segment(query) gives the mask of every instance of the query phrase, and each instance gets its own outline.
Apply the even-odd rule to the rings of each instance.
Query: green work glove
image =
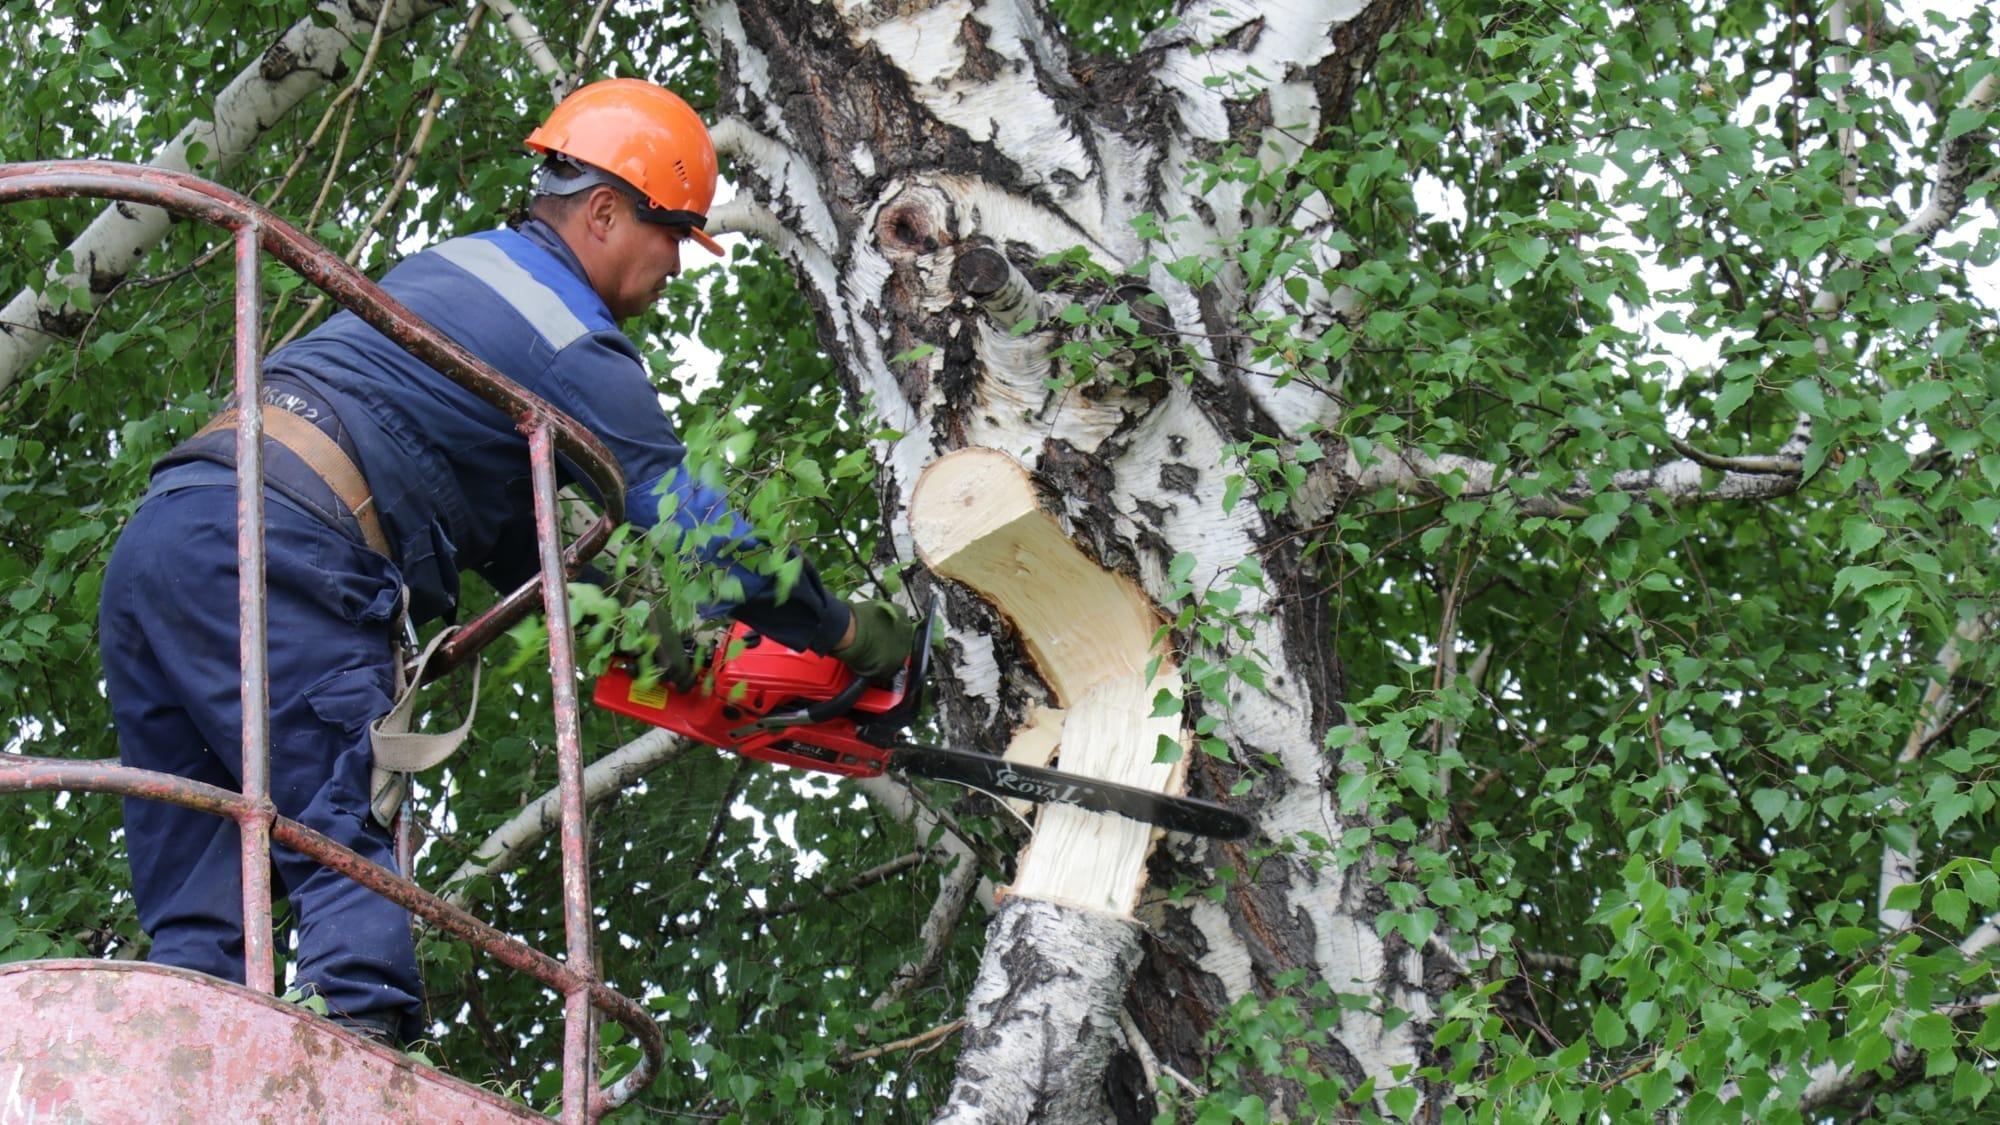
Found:
[[[833,655],[863,677],[872,681],[886,681],[902,668],[912,649],[915,627],[913,620],[895,604],[884,600],[871,600],[850,605],[854,627],[852,638],[834,650]]]
[[[665,605],[657,605],[650,615],[649,626],[659,642],[653,658],[663,681],[677,692],[691,691],[699,681],[705,662],[698,660],[688,637],[676,627],[672,615]]]

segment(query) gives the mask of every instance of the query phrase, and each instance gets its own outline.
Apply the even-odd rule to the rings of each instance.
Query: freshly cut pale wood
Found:
[[[1002,757],[1009,762],[1040,767],[1047,767],[1053,762],[1062,733],[1065,712],[1056,708],[1037,706],[1032,709],[1026,722],[1016,729]],[[1034,803],[1024,799],[1010,798],[1006,802],[1016,813],[1025,818],[1034,811]]]
[[[1179,669],[1155,647],[1161,619],[1142,591],[1085,555],[1041,506],[1026,469],[998,450],[971,448],[951,453],[928,466],[914,487],[909,522],[918,553],[935,573],[964,583],[991,601],[1011,621],[1063,711],[1056,764],[1066,771],[1161,791],[1179,788],[1186,754],[1171,763],[1156,762],[1162,738],[1180,741],[1178,714],[1153,718],[1154,702],[1161,692],[1180,695]],[[1129,917],[1144,881],[1144,865],[1156,831],[1126,818],[1052,805],[1041,810],[1034,839],[1023,856],[1010,894]],[[1027,747],[1040,736],[1028,732]]]

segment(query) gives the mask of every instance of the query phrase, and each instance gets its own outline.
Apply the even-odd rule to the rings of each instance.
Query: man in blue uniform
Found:
[[[370,723],[391,708],[395,623],[405,598],[416,622],[455,614],[459,572],[470,568],[506,590],[535,572],[528,447],[509,418],[345,312],[266,360],[267,528],[272,798],[280,812],[393,869],[391,842],[370,816]],[[682,100],[652,84],[621,78],[578,89],[527,140],[548,157],[525,225],[446,241],[402,262],[381,281],[387,291],[489,364],[588,427],[616,455],[628,483],[627,519],[642,529],[667,518],[699,534],[701,560],[728,570],[743,598],[730,612],[789,645],[833,654],[867,676],[899,666],[912,640],[909,621],[883,602],[850,606],[829,594],[809,566],[781,601],[772,578],[744,561],[760,546],[719,495],[695,479],[635,347],[617,327],[658,300],[687,240],[721,253],[703,228],[716,181],[716,159],[704,125]],[[121,536],[108,567],[99,621],[107,685],[124,763],[240,789],[240,725],[233,426],[208,429],[156,465],[151,491]],[[337,1018],[381,1039],[417,1031],[421,991],[406,911],[282,847],[273,868],[297,915],[297,984],[321,995]],[[240,858],[234,822],[163,803],[127,800],[126,830],[136,901],[153,960],[242,981]],[[366,484],[344,481],[328,465],[357,467]]]

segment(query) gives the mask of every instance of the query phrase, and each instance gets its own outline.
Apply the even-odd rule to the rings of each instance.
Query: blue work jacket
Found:
[[[641,530],[657,524],[664,510],[684,529],[706,528],[710,538],[697,549],[704,561],[729,568],[743,597],[729,612],[792,647],[828,652],[848,628],[849,609],[827,591],[809,564],[781,604],[776,599],[776,581],[744,561],[762,550],[745,521],[683,465],[685,450],[660,403],[637,348],[622,333],[577,259],[552,228],[532,219],[518,230],[502,229],[441,242],[399,263],[380,282],[387,292],[482,360],[585,426],[613,452],[627,481],[626,517]],[[444,377],[347,311],[267,358],[268,375],[299,381],[323,394],[352,438],[418,621],[455,615],[460,570],[472,569],[504,591],[526,579],[537,567],[528,444],[508,415]],[[559,464],[564,480],[578,480],[569,466]]]

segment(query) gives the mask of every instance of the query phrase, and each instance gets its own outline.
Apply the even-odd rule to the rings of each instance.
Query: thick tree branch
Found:
[[[1622,470],[1613,474],[1605,490],[1594,487],[1584,473],[1576,473],[1568,484],[1519,498],[1520,510],[1529,515],[1576,516],[1587,514],[1586,504],[1603,491],[1642,495],[1657,493],[1672,503],[1764,500],[1792,494],[1801,483],[1797,476],[1766,472],[1723,471],[1717,481],[1706,478],[1704,466],[1692,460],[1679,460],[1650,469]],[[1445,495],[1440,484],[1447,476],[1456,474],[1463,482],[1458,497],[1486,497],[1517,490],[1520,484],[1541,479],[1531,474],[1511,474],[1490,462],[1449,454],[1430,455],[1414,449],[1380,454],[1364,468],[1350,451],[1345,458],[1348,496],[1389,486],[1416,495]]]
[[[934,969],[959,920],[963,915],[980,878],[980,867],[969,857],[961,857],[946,877],[920,931],[922,946],[920,956],[898,968],[891,985],[870,1006],[878,1012],[905,997],[925,980]]]
[[[1891,1075],[1907,1077],[1918,1073],[1919,1051],[1897,1037],[1893,1025],[1882,1029],[1896,1043],[1888,1059],[1872,1068],[1858,1069],[1851,1065],[1825,1062],[1811,1069],[1809,1080],[1796,1102],[1799,1113],[1810,1115],[1817,1110],[1836,1104],[1882,1080],[1877,1072],[1886,1067]],[[1982,996],[1940,1004],[1927,1010],[1929,1014],[1941,1015],[1954,1020],[1983,1014],[2000,1004],[2000,994],[1987,994]],[[1717,1091],[1717,1098],[1725,1104],[1742,1096],[1740,1084],[1730,1081]],[[1772,1076],[1781,1082],[1786,1075],[1781,1071]],[[1746,1111],[1760,1107],[1745,1106]]]
[[[1957,632],[1939,652],[1936,663],[1942,671],[1928,683],[1914,724],[1896,761],[1900,768],[1915,762],[1932,741],[1952,710],[1952,679],[1962,663],[1965,649],[1983,641],[1988,623],[1982,617],[1962,621]],[[1885,845],[1881,861],[1878,891],[1878,917],[1881,927],[1890,934],[1907,930],[1914,920],[1910,911],[1889,906],[1892,892],[1917,880],[1915,854]],[[1886,809],[1887,819],[1899,818],[1907,809],[1907,802],[1898,796],[1889,799]]]
[[[323,0],[316,9],[326,26],[309,16],[292,25],[214,97],[212,118],[191,121],[148,162],[154,167],[211,174],[227,168],[301,101],[341,74],[341,50],[356,43],[369,27],[356,17],[357,6],[339,0]],[[97,296],[108,293],[167,232],[169,215],[158,208],[121,204],[106,208],[64,251],[79,268],[73,275],[50,270],[51,287],[60,291],[84,287]],[[54,340],[72,336],[83,322],[77,311],[32,289],[24,289],[0,309],[0,392],[6,391]],[[445,5],[439,0],[394,0],[385,16],[385,31],[393,35]],[[203,151],[200,161],[191,158],[197,145]]]
[[[455,905],[463,906],[470,882],[479,876],[490,876],[512,867],[560,825],[560,790],[553,788],[534,800],[492,833],[444,882],[444,898]],[[644,734],[586,767],[583,779],[585,806],[590,807],[603,802],[657,769],[677,759],[690,744],[684,739],[658,728]]]
[[[589,71],[590,51],[606,11],[610,5],[611,0],[598,0],[585,25],[583,33],[579,38],[575,54],[570,69],[572,80]]]
[[[573,87],[574,77],[555,56],[544,37],[532,21],[525,16],[511,0],[481,0],[484,6],[492,10],[516,41],[537,73],[549,82],[553,100],[560,100]]]
[[[1928,242],[1957,216],[1964,207],[1970,187],[1976,180],[1972,154],[1981,147],[1991,147],[1994,136],[1985,130],[1975,129],[1945,143],[1934,165],[1931,175],[1932,191],[1922,208],[1896,230],[1895,238],[1911,237],[1921,243]],[[1974,86],[1955,108],[1962,110],[1990,110],[2000,98],[2000,73],[1990,73]],[[1893,242],[1885,239],[1877,247],[1886,252]]]

